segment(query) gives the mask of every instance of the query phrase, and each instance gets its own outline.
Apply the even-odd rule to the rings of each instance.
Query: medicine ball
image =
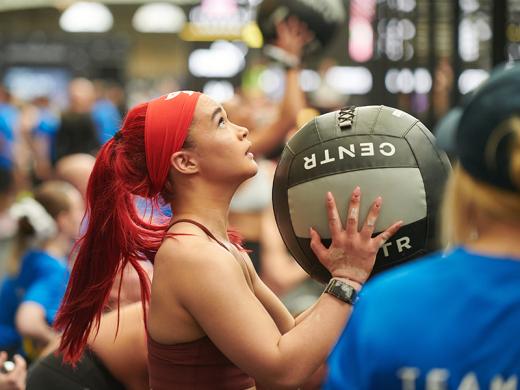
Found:
[[[315,33],[315,39],[309,43],[306,49],[307,53],[326,46],[333,38],[341,24],[345,22],[345,13],[344,6],[341,0],[264,0],[260,5],[257,11],[257,23],[267,44],[276,38],[276,24],[290,16],[295,16],[307,24],[308,28]]]
[[[375,234],[382,232],[394,222],[403,220],[403,226],[378,252],[373,274],[395,265],[425,254],[440,247],[436,238],[436,222],[445,182],[451,169],[449,161],[444,152],[437,148],[432,134],[419,120],[402,111],[384,106],[349,107],[319,116],[304,125],[286,144],[275,173],[273,188],[273,206],[278,227],[284,241],[291,254],[311,277],[325,284],[330,278],[330,274],[321,264],[310,248],[309,226],[316,229],[327,247],[331,244],[325,201],[327,191],[332,191],[344,226],[350,196],[356,186],[360,185],[362,196],[360,209],[359,228],[363,222],[374,199],[381,194],[383,198],[383,206],[375,227]]]

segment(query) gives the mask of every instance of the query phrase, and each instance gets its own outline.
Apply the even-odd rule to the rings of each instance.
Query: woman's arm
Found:
[[[211,242],[194,248],[189,242],[178,240],[175,246],[174,256],[182,261],[170,262],[165,276],[175,280],[176,297],[220,350],[232,361],[260,383],[271,388],[293,388],[305,382],[324,361],[351,313],[351,305],[328,294],[322,294],[314,307],[298,324],[285,333],[281,332],[273,317],[247,284],[242,269],[230,253]],[[331,247],[326,248],[321,245],[317,233],[313,233],[312,246],[320,259],[334,276],[342,278],[353,286],[359,288],[355,281],[367,277],[373,266],[377,250],[382,242],[397,230],[399,225],[395,224],[381,235],[371,239],[371,224],[364,226],[361,232],[357,232],[357,216],[353,219],[354,213],[350,213],[346,229],[342,229],[334,201],[329,197],[329,223],[333,238]],[[374,203],[368,218],[372,222],[377,216],[380,204]],[[351,203],[351,208],[359,209],[359,194]]]
[[[306,107],[306,105],[299,82],[300,69],[294,69],[289,69],[286,73],[286,82],[284,95],[277,114],[275,121],[264,127],[251,132],[248,137],[252,144],[251,151],[256,155],[263,155],[268,153],[279,145],[284,142],[287,133],[296,127],[297,119],[297,115],[300,110]]]
[[[144,389],[148,388],[146,332],[144,322],[143,310],[141,302],[137,302],[120,307],[119,313],[117,309],[102,315],[98,333],[89,337],[89,346],[100,359],[115,378],[129,390]]]
[[[299,67],[287,69],[284,94],[279,106],[277,117],[274,122],[261,129],[250,132],[249,138],[252,143],[252,152],[261,155],[269,152],[283,142],[288,132],[296,127],[297,117],[298,113],[306,106],[306,100],[305,95],[300,86],[300,71]],[[304,46],[314,37],[304,23],[294,17],[285,21],[278,23],[276,27],[277,31],[277,39],[275,45],[299,60],[301,59]]]
[[[31,339],[37,347],[44,347],[55,338],[55,333],[48,324],[45,317],[45,310],[38,302],[26,301],[20,305],[16,313],[15,320],[16,328],[22,337]]]
[[[271,388],[292,388],[304,382],[319,366],[324,360],[344,325],[351,309],[349,305],[326,293],[321,297],[312,313],[301,323],[284,334],[280,330],[268,311],[247,285],[242,270],[233,258],[226,252],[216,254],[213,246],[208,250],[207,248],[182,252],[191,257],[190,261],[175,269],[177,286],[176,291],[182,291],[179,300],[219,349],[231,360],[259,382]]]

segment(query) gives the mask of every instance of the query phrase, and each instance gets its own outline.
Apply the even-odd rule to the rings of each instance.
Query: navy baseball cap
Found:
[[[506,64],[495,69],[487,80],[477,88],[465,104],[458,122],[455,137],[455,153],[463,168],[471,175],[477,179],[500,188],[513,191],[520,190],[512,179],[510,170],[512,154],[512,145],[515,140],[515,136],[512,129],[499,126],[505,121],[516,115],[520,116],[520,64]]]

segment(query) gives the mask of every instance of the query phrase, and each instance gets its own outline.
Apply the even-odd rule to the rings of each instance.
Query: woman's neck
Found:
[[[220,191],[199,191],[196,195],[176,196],[171,205],[173,215],[172,220],[187,219],[192,219],[204,225],[218,238],[227,241],[228,221],[229,205],[233,194]]]
[[[478,230],[478,238],[475,239],[466,243],[466,247],[476,252],[497,256],[514,258],[520,260],[520,225],[517,223],[501,223],[499,224],[490,224]]]

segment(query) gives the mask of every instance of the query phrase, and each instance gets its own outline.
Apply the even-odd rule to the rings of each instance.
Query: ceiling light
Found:
[[[113,17],[109,9],[103,4],[91,2],[77,2],[68,7],[62,14],[59,21],[60,26],[64,31],[71,32],[105,32],[111,29],[113,22]]]
[[[186,17],[182,9],[179,7],[169,3],[148,3],[138,8],[133,17],[132,24],[137,31],[147,33],[176,33],[182,30],[186,21]]]

